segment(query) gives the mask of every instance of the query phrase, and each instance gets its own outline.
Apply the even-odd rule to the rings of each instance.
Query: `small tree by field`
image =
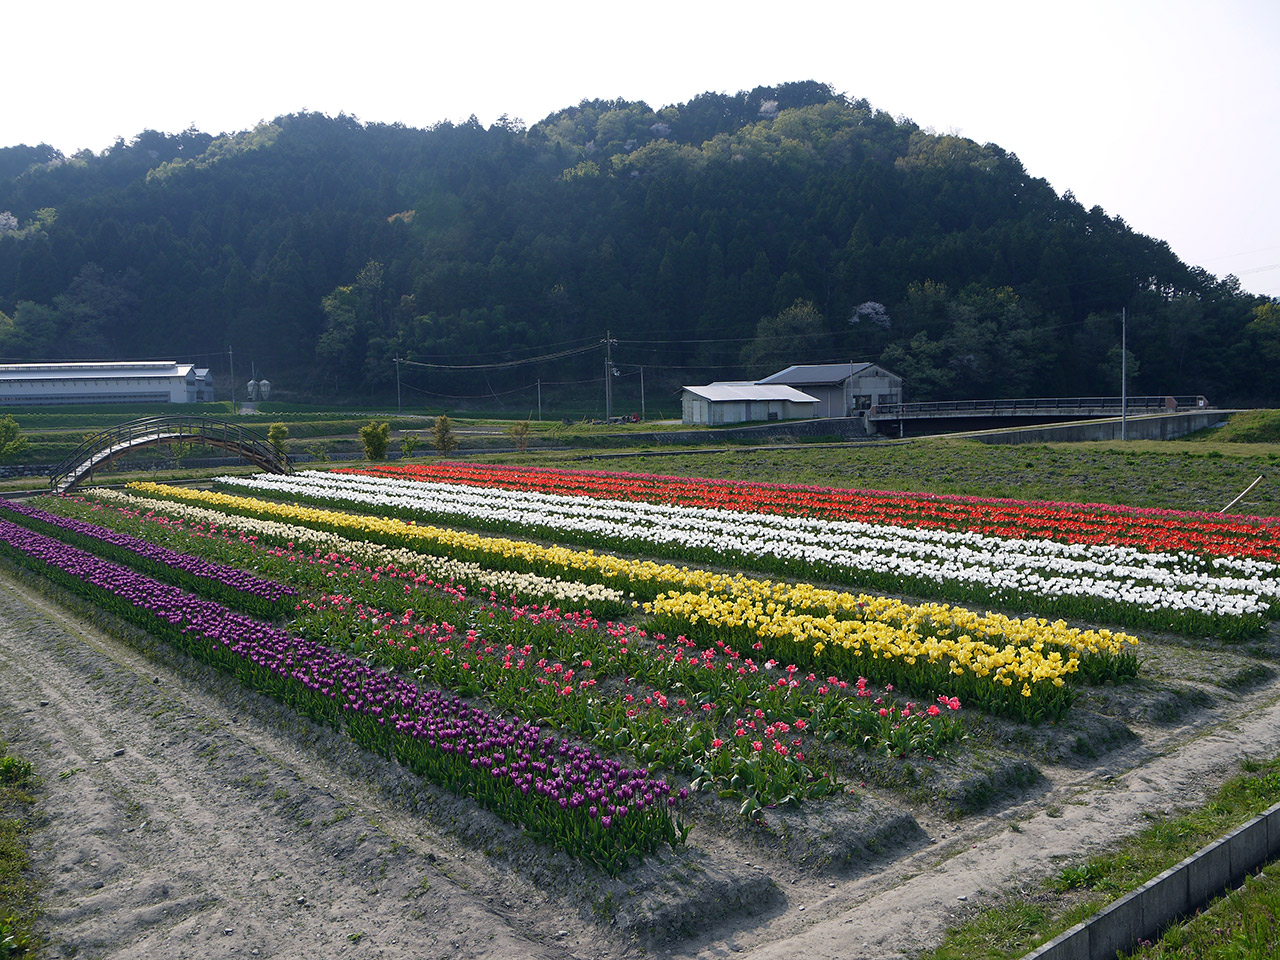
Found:
[[[529,420],[522,420],[514,423],[509,429],[509,433],[516,445],[518,451],[523,453],[527,450],[530,439],[531,425]]]
[[[6,415],[0,422],[0,460],[16,456],[26,450],[28,443],[27,439],[23,437],[17,423],[11,415]]]
[[[178,442],[169,444],[169,449],[173,457],[175,465],[181,466],[186,459],[194,453],[197,444],[190,442]]]
[[[405,458],[410,458],[420,443],[420,437],[412,433],[403,433],[401,441],[401,449],[402,453]]]
[[[271,424],[268,430],[267,438],[273,449],[279,457],[283,459],[286,453],[285,444],[289,434],[288,426],[282,422],[277,422]]]
[[[447,415],[442,414],[434,419],[431,431],[431,445],[440,453],[448,453],[457,448],[459,440],[453,431],[452,424]]]
[[[379,423],[372,420],[367,424],[359,429],[359,434],[365,453],[365,459],[372,461],[385,459],[387,449],[390,442],[390,426],[388,422]]]

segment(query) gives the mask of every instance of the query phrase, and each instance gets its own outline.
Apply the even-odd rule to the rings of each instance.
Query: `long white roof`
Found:
[[[682,389],[711,402],[728,401],[790,401],[796,403],[809,403],[818,404],[819,400],[790,386],[758,384],[751,381],[728,381],[699,386],[686,386]]]
[[[0,365],[0,381],[36,380],[117,379],[147,377],[186,377],[193,369],[193,364],[170,361],[70,362],[15,364]]]

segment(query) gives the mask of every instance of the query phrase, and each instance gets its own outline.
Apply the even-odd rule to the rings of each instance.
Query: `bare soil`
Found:
[[[853,792],[835,800],[768,814],[762,827],[700,802],[688,846],[650,859],[613,880],[529,841],[521,831],[280,708],[34,580],[0,572],[0,734],[44,777],[32,852],[44,882],[44,934],[50,957],[111,958],[302,957],[669,958],[897,958],[936,944],[950,924],[1010,889],[1032,889],[1047,875],[1143,825],[1145,813],[1193,804],[1234,771],[1240,758],[1280,753],[1280,681],[1271,663],[1280,647],[1275,634],[1246,649],[1168,641],[1148,644],[1143,681],[1087,692],[1064,724],[1036,728],[979,720],[953,761],[855,761]]]

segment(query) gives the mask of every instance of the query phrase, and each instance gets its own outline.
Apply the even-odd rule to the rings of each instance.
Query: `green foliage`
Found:
[[[457,448],[459,440],[453,430],[451,419],[443,414],[436,417],[431,427],[430,440],[432,447],[440,453],[446,454]]]
[[[28,760],[8,754],[0,743],[0,960],[37,956],[40,944],[34,930],[39,911],[37,891],[32,880],[26,823],[35,800],[32,790],[36,783],[33,764]]]
[[[1210,441],[1217,443],[1275,444],[1280,443],[1280,410],[1256,410],[1233,414],[1223,426],[1204,431],[1193,439],[1203,442]]]
[[[402,435],[401,442],[401,449],[402,453],[405,458],[410,458],[413,454],[420,442],[419,436],[412,433],[406,432]]]
[[[12,415],[7,415],[0,419],[0,461],[15,458],[23,452],[28,446],[28,441],[22,434]]]
[[[268,441],[276,452],[277,456],[284,457],[286,452],[286,442],[290,434],[289,428],[285,423],[277,421],[271,424],[268,430],[267,437]]]
[[[364,448],[365,460],[374,461],[385,459],[386,453],[390,440],[390,424],[384,421],[380,423],[372,420],[359,429],[359,436]]]
[[[751,375],[762,377],[788,366],[794,357],[811,355],[810,351],[825,338],[825,319],[810,300],[796,299],[793,303],[774,316],[762,317],[757,326],[755,338],[743,349],[742,360],[743,366]]]
[[[522,420],[512,424],[508,431],[516,446],[518,452],[526,452],[530,441],[531,427],[530,421],[526,420]]]
[[[34,767],[30,761],[8,755],[0,756],[0,784],[13,786],[26,784],[32,778]]]
[[[0,281],[0,355],[17,358],[190,354],[212,342],[252,344],[254,358],[318,400],[393,396],[396,357],[457,361],[536,356],[553,343],[599,341],[605,321],[619,340],[667,342],[625,359],[648,367],[651,391],[702,377],[734,378],[724,344],[753,335],[742,322],[781,320],[799,301],[820,312],[784,338],[760,329],[743,361],[759,369],[829,358],[878,359],[908,379],[908,396],[1114,393],[1120,308],[1128,308],[1133,393],[1203,393],[1218,403],[1279,401],[1280,324],[1273,306],[1178,260],[1160,240],[1134,234],[1123,221],[1055,192],[1001,147],[927,132],[812,80],[695,97],[662,107],[622,100],[583,101],[525,128],[506,117],[486,129],[473,120],[421,130],[311,114],[291,114],[227,136],[147,131],[102,153],[67,158],[46,146],[0,152]],[[507,388],[599,377],[599,356],[566,357]],[[433,372],[431,394],[456,397],[483,395],[472,372]],[[892,323],[843,323],[868,301],[883,304]]]

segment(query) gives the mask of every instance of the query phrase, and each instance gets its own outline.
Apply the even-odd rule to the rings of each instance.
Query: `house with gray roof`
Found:
[[[820,403],[814,416],[825,417],[839,417],[856,416],[875,407],[903,402],[903,379],[875,363],[867,362],[849,362],[794,365],[756,382],[761,385],[777,386],[787,385],[817,399]]]

